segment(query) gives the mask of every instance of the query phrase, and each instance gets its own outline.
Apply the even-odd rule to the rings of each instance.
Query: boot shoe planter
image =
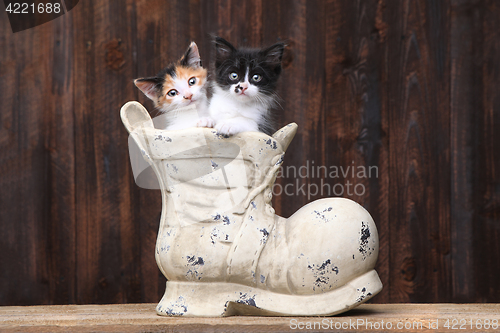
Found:
[[[196,128],[174,131],[156,130],[146,109],[138,102],[129,102],[121,108],[122,121],[142,154],[157,176],[162,195],[162,212],[155,253],[158,266],[168,280],[165,293],[156,310],[159,315],[180,316],[225,316],[237,314],[283,316],[314,316],[334,315],[348,310],[368,300],[382,289],[382,284],[374,268],[378,254],[378,234],[373,219],[363,207],[351,200],[340,198],[321,199],[308,204],[287,219],[276,215],[271,205],[272,189],[278,170],[283,161],[284,153],[297,130],[297,125],[293,123],[284,127],[272,136],[256,132],[241,133],[230,137],[223,137],[210,128]]]

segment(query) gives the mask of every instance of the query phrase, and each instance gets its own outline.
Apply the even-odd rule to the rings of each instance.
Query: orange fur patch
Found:
[[[186,67],[182,66],[178,63],[175,70],[176,79],[184,80],[187,82],[190,78],[194,77],[198,78],[197,79],[196,85],[201,85],[201,86],[205,84],[207,79],[207,70],[201,67],[197,68]],[[159,99],[158,103],[171,103],[165,96],[168,91],[175,88],[175,82],[173,78],[167,74],[165,77],[165,81],[163,87],[162,95]]]
[[[186,81],[190,78],[195,76],[198,80],[197,84],[199,85],[203,85],[205,83],[207,74],[207,70],[203,68],[200,67],[195,69],[188,67],[181,66],[177,66],[176,69],[176,73],[177,77]]]

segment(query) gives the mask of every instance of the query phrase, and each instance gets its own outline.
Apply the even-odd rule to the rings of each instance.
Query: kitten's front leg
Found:
[[[250,119],[242,117],[233,118],[221,120],[216,123],[215,128],[219,134],[226,135],[232,135],[243,132],[252,131],[258,131],[258,126],[256,122]]]
[[[213,128],[215,124],[215,122],[213,118],[209,117],[203,117],[199,119],[196,125],[196,127],[204,127]]]

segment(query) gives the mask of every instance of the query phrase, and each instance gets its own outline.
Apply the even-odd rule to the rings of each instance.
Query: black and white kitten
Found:
[[[254,49],[237,49],[222,37],[215,37],[216,59],[215,63],[216,77],[213,86],[213,94],[209,107],[209,115],[215,122],[214,128],[221,134],[230,135],[247,131],[263,131],[269,133],[272,129],[269,123],[269,116],[270,110],[277,102],[277,96],[275,92],[277,81],[281,72],[281,62],[285,44],[278,43],[262,50]]]

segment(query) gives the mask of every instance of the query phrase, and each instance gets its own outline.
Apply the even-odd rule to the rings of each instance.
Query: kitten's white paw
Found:
[[[214,128],[216,129],[219,134],[226,135],[232,135],[248,131],[253,131],[254,129],[247,125],[243,124],[233,121],[221,121],[216,124]]]
[[[215,121],[210,117],[204,117],[199,120],[198,121],[196,125],[198,127],[204,127],[213,128],[215,124]]]

